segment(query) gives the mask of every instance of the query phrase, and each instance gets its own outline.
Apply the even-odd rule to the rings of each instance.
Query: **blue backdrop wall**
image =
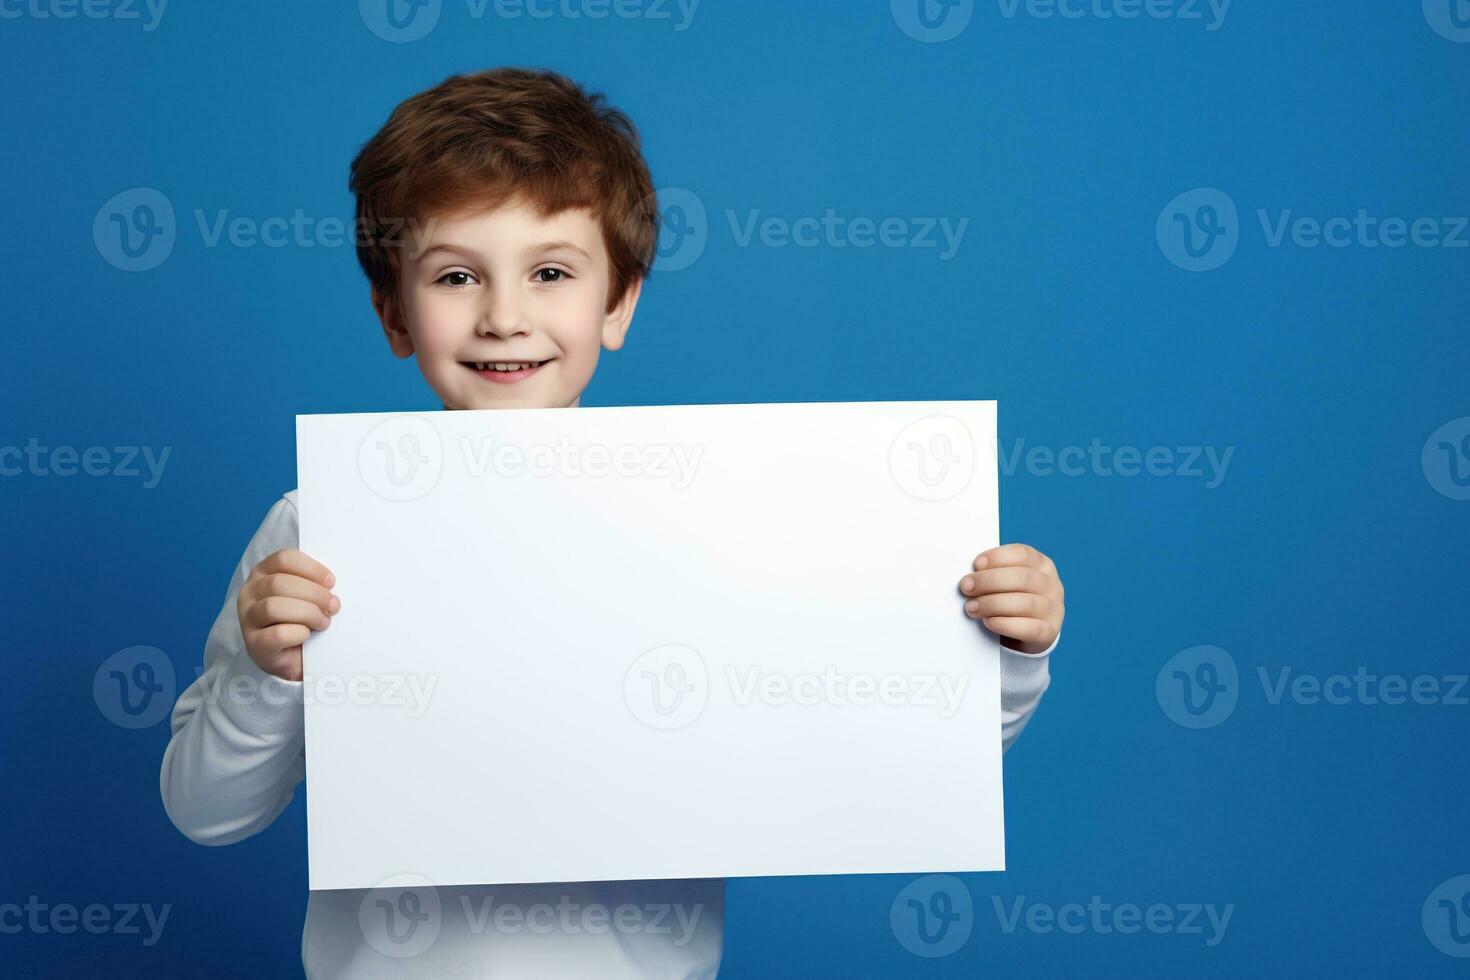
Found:
[[[1046,702],[1006,761],[1009,872],[921,884],[969,907],[942,950],[889,916],[905,876],[732,880],[724,965],[729,976],[1461,975],[1470,945],[1470,843],[1466,830],[1465,549],[1470,522],[1470,336],[1467,331],[1470,4],[1460,0],[1304,4],[1178,0],[884,0],[800,4],[591,0],[255,3],[0,0],[5,383],[0,386],[3,636],[0,904],[107,905],[112,926],[95,934],[0,915],[0,971],[10,975],[288,975],[297,970],[307,882],[301,798],[264,834],[222,850],[193,846],[168,824],[156,786],[167,721],[139,728],[95,675],[116,650],[155,646],[187,684],[242,547],[274,499],[293,485],[295,413],[437,408],[415,368],[386,351],[350,247],[329,230],[351,216],[347,162],[399,100],[454,73],[504,64],[552,67],[604,92],[639,124],[657,184],[680,209],[624,350],[605,357],[584,405],[994,398],[1000,401],[1003,535],[1052,553],[1068,586],[1069,615]],[[171,908],[157,941],[115,927],[126,903]],[[1121,934],[1118,906],[1169,907],[1169,926]],[[1225,929],[1183,921],[1193,905],[1231,914]],[[805,217],[822,229],[796,243],[779,231]]]

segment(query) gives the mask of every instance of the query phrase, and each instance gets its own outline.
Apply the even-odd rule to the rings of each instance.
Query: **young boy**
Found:
[[[601,351],[621,348],[656,248],[657,224],[652,184],[635,129],[626,117],[560,75],[501,69],[453,78],[402,103],[352,163],[350,180],[360,222],[358,253],[388,345],[401,358],[412,356],[446,409],[574,407],[592,376]],[[378,897],[377,891],[313,891],[310,896],[301,951],[307,976],[714,977],[722,952],[724,881],[699,879],[427,889],[434,895]],[[312,630],[326,630],[341,610],[331,571],[298,549],[298,520],[294,490],[275,503],[245,550],[206,643],[203,674],[178,699],[160,778],[165,808],[177,828],[199,844],[228,844],[264,830],[288,804],[305,773],[301,646]],[[1028,721],[1049,682],[1048,661],[1063,619],[1062,587],[1053,562],[1026,545],[1010,544],[980,554],[970,570],[956,570],[964,611],[1002,637],[1002,740],[1008,747]],[[399,946],[431,896],[440,910],[431,938]],[[628,910],[664,909],[663,927],[627,927]],[[255,697],[210,696],[246,687]]]

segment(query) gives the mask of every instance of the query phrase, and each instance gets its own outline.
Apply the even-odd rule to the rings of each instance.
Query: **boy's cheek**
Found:
[[[599,331],[586,337],[573,350],[567,350],[562,367],[562,382],[568,387],[570,396],[576,397],[590,382],[598,364],[601,351],[601,337]]]
[[[440,324],[423,324],[410,331],[413,336],[415,353],[422,371],[432,381],[438,380],[456,385],[460,382],[459,374],[465,372],[457,357],[464,340],[465,332],[446,329]]]

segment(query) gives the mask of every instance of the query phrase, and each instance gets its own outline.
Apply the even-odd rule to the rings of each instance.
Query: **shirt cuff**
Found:
[[[1000,642],[999,645],[1002,651],[1015,657],[1029,660],[1048,657],[1056,648],[1060,640],[1060,630],[1053,642],[1046,650],[1033,654],[1013,649]]]
[[[263,671],[245,651],[241,650],[234,658],[217,694],[223,711],[233,724],[243,731],[260,736],[287,734],[304,729],[304,683],[289,681]]]

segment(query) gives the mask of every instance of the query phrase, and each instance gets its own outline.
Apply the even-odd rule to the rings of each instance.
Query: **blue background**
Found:
[[[187,684],[239,553],[271,503],[294,484],[294,414],[437,408],[413,364],[390,357],[350,247],[205,247],[193,215],[351,217],[346,165],[396,103],[450,74],[504,64],[553,67],[606,94],[638,123],[658,186],[690,188],[708,209],[707,247],[692,267],[653,276],[624,351],[605,356],[584,405],[997,398],[1003,445],[1234,446],[1226,479],[1014,472],[1001,483],[1003,533],[1055,556],[1070,603],[1051,693],[1006,762],[1009,872],[963,876],[976,908],[970,941],[944,959],[913,956],[888,927],[901,876],[732,880],[723,971],[730,976],[1463,975],[1467,965],[1432,946],[1419,910],[1437,884],[1470,870],[1465,814],[1466,706],[1269,703],[1256,672],[1455,674],[1466,671],[1464,552],[1470,505],[1436,491],[1420,462],[1431,432],[1469,413],[1466,249],[1268,246],[1256,214],[1440,217],[1468,214],[1470,47],[1439,36],[1415,0],[1308,5],[1237,0],[1218,31],[1195,19],[1043,19],[983,1],[955,39],[924,44],[902,31],[886,0],[792,4],[704,1],[686,31],[669,20],[474,17],[456,0],[422,41],[392,44],[369,30],[355,3],[173,1],[155,30],[121,19],[0,18],[5,381],[0,387],[0,444],[172,446],[160,485],[119,477],[4,476],[3,633],[0,901],[173,903],[162,941],[148,950],[128,936],[0,935],[0,971],[10,975],[288,975],[297,971],[307,885],[302,797],[264,834],[222,850],[193,846],[169,825],[156,788],[167,723],[132,732],[111,724],[92,698],[92,675],[111,652],[140,643],[164,649]],[[1108,903],[1235,903],[1225,941],[1207,948],[1203,936],[1002,931],[991,902],[1085,903],[1095,893]],[[970,219],[954,259],[924,248],[739,247],[724,215],[821,216],[828,207],[845,216]],[[176,247],[158,268],[130,274],[105,261],[90,231],[104,201],[140,185],[163,192],[178,212]],[[1197,643],[1223,647],[1240,667],[1239,707],[1218,727],[1193,731],[1171,722],[1154,690],[1166,660]],[[1212,273],[1176,268],[1154,236],[1161,208],[1195,187],[1219,187],[1240,207],[1239,250]]]

